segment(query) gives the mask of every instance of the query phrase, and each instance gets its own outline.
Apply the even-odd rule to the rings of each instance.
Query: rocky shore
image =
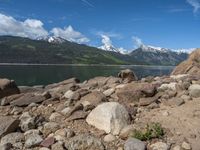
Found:
[[[43,86],[35,86],[31,87],[23,86],[17,86],[13,80],[5,79],[0,79],[0,146],[0,150],[146,150],[199,150],[200,144],[200,77],[198,73],[198,60],[200,57],[196,57],[200,50],[196,50],[187,61],[192,61],[197,63],[192,63],[184,62],[187,66],[191,65],[192,71],[180,64],[170,76],[156,77],[149,77],[138,80],[135,74],[130,70],[124,70],[119,73],[117,77],[97,77],[81,83],[75,78],[68,79],[59,83]],[[194,55],[196,59],[191,59]]]

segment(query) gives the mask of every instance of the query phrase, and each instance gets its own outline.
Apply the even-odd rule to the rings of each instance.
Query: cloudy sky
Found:
[[[59,36],[68,40],[95,46],[101,46],[102,42],[115,45],[117,47],[128,49],[132,49],[137,46],[138,42],[156,46],[176,49],[177,48],[188,48],[199,47],[200,39],[199,37],[200,33],[200,0],[0,0],[0,35],[12,35],[32,38],[33,39],[51,35]]]

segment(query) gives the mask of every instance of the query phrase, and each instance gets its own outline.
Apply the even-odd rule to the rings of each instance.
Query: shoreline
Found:
[[[130,66],[141,67],[177,67],[175,66],[170,66],[154,65],[119,65],[115,64],[117,65],[111,64],[42,64],[26,63],[0,63],[0,66],[108,66],[106,67],[113,66],[123,66],[121,67],[125,66],[129,66],[132,67]]]

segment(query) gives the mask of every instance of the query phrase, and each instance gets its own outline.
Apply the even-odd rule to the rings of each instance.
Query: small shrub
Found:
[[[164,135],[164,131],[162,127],[159,123],[150,123],[152,124],[148,124],[144,130],[134,130],[132,135],[133,137],[143,141],[150,140],[154,138],[160,138]]]

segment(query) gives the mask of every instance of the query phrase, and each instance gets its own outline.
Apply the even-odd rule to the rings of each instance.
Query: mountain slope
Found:
[[[84,64],[127,64],[127,62],[126,62],[121,59],[118,58],[120,58],[119,54],[116,54],[112,52],[106,52],[102,50],[100,50],[96,48],[67,41],[64,42],[59,44],[51,43],[47,41],[37,40],[33,40],[26,38],[7,36],[1,36],[0,39],[0,63],[37,63],[46,64],[50,63],[61,64],[79,64],[77,63]]]
[[[168,49],[162,48],[158,48],[150,46],[142,46],[137,49],[131,52],[130,55],[131,58],[141,64],[156,65],[156,64],[165,65],[176,65],[185,60],[186,58],[187,60],[188,54],[186,53],[180,53],[172,51]]]
[[[51,39],[53,38],[36,40],[32,40],[27,38],[7,36],[0,36],[0,63],[26,63],[49,64],[121,64],[126,65],[124,64],[145,65],[176,65],[184,60],[188,57],[188,53],[179,53],[172,51],[168,49],[152,47],[153,46],[142,46],[128,54],[123,54],[117,51],[110,51],[102,50],[98,48],[92,47],[71,42],[58,38]]]

